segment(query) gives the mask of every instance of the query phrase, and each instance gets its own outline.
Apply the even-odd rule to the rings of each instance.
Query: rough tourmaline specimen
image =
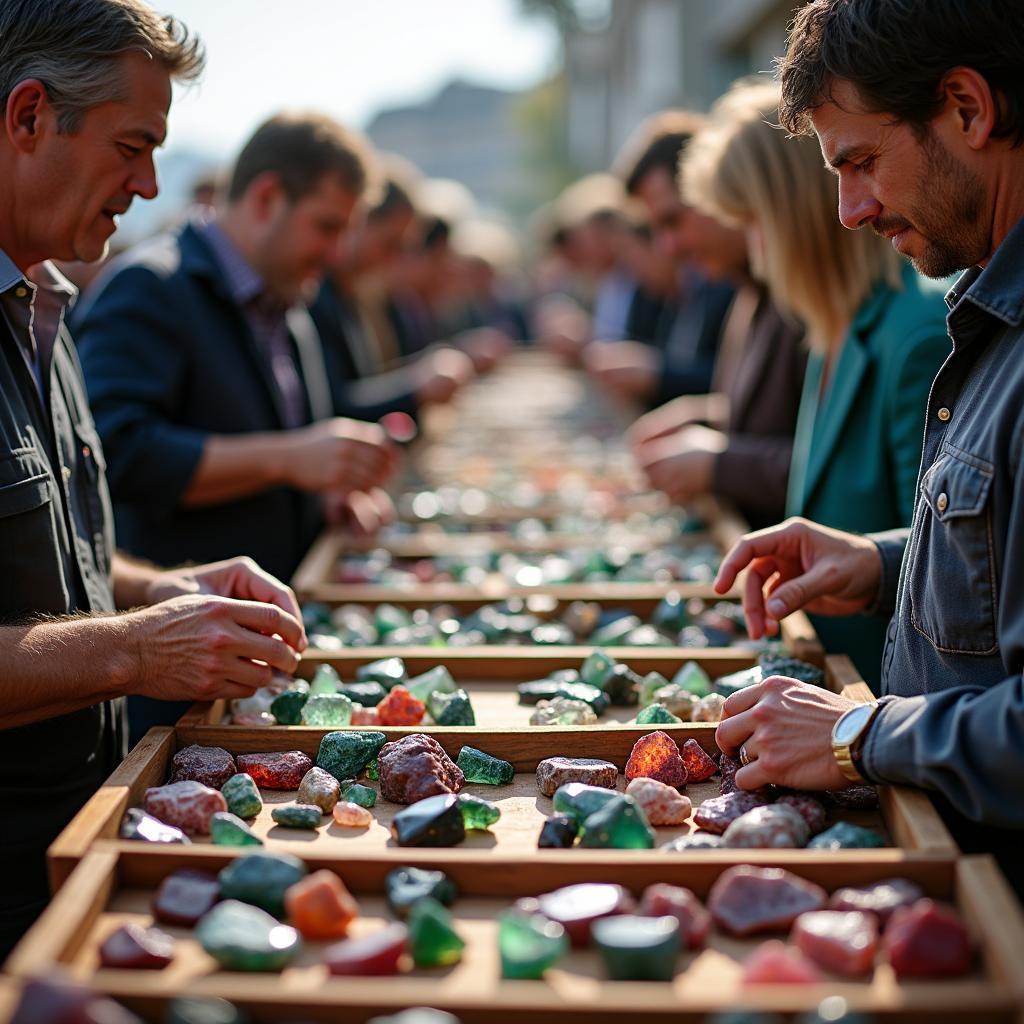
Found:
[[[190,844],[191,840],[182,830],[166,824],[137,808],[128,808],[119,831],[120,839],[137,840],[155,843],[178,844]]]
[[[240,818],[254,818],[262,811],[263,803],[259,790],[252,776],[244,772],[240,772],[229,779],[221,788],[221,792],[227,803],[228,811]]]
[[[684,664],[674,677],[671,682],[689,692],[698,698],[703,698],[713,691],[711,680],[706,671],[695,662],[691,661]]]
[[[210,821],[213,814],[227,810],[227,804],[220,792],[195,781],[181,781],[164,786],[151,788],[146,791],[144,799],[144,810],[166,824],[176,827],[189,835],[208,834]]]
[[[566,815],[555,814],[546,819],[538,839],[538,849],[561,849],[570,848],[574,845],[578,832],[578,827],[574,819]]]
[[[465,744],[460,750],[456,763],[463,773],[466,782],[498,786],[508,785],[512,782],[515,772],[512,764],[471,746]]]
[[[685,786],[687,779],[687,772],[678,747],[668,734],[659,730],[643,736],[635,743],[625,768],[625,775],[628,781],[640,777],[652,778],[665,784],[675,787]]]
[[[769,805],[754,808],[733,821],[723,834],[726,845],[735,848],[756,848],[761,849],[784,848],[801,848],[805,846],[810,835],[810,831],[802,816],[789,805]]]
[[[466,942],[455,931],[452,914],[448,909],[429,896],[416,902],[410,909],[407,922],[409,951],[417,967],[447,966],[459,962]]]
[[[715,921],[720,927],[734,935],[744,936],[761,932],[786,929],[802,913],[824,908],[828,896],[822,888],[783,869],[773,868],[759,868],[742,865],[727,869],[715,882],[709,894],[708,907]]]
[[[377,795],[376,790],[356,782],[350,782],[341,786],[341,799],[353,803],[364,808],[371,808],[375,806]]]
[[[655,691],[669,685],[668,682],[663,675],[657,672],[651,672],[643,676],[638,689],[639,704],[646,706],[656,701],[654,695]]]
[[[537,784],[541,793],[546,796],[553,796],[560,787],[568,783],[584,783],[591,786],[609,789],[614,789],[617,783],[618,769],[614,763],[599,759],[583,758],[551,757],[539,761],[536,771]]]
[[[631,980],[670,981],[674,976],[681,943],[679,921],[674,917],[643,917],[632,915],[619,915],[596,921],[592,929],[593,939],[601,954],[607,974],[612,980]]]
[[[447,668],[440,665],[406,682],[406,687],[411,694],[429,707],[430,698],[436,693],[453,693],[456,689],[456,684]]]
[[[637,704],[639,700],[639,689],[642,684],[642,678],[625,665],[616,664],[607,678],[602,688],[607,695],[612,705],[619,706],[632,706]]]
[[[212,909],[196,927],[196,937],[204,950],[226,969],[248,971],[278,971],[288,965],[302,946],[298,932],[255,906],[229,899]]]
[[[374,760],[387,739],[385,733],[374,731],[352,731],[350,732],[331,732],[325,735],[321,741],[316,761],[317,766],[327,771],[339,781],[355,778]]]
[[[308,690],[291,689],[286,691],[275,698],[270,707],[270,711],[280,725],[298,725],[302,723],[302,711],[310,696]]]
[[[426,713],[426,704],[414,696],[403,686],[397,685],[385,696],[377,706],[380,724],[387,726],[407,726],[418,725],[423,719]]]
[[[500,819],[501,811],[495,804],[482,798],[461,792],[457,797],[464,824],[466,830],[486,830]]]
[[[237,759],[239,770],[251,776],[257,785],[262,788],[277,790],[294,790],[298,788],[304,776],[313,765],[309,757],[301,751],[293,751],[258,753],[239,755]]]
[[[152,906],[154,917],[164,923],[188,926],[194,925],[220,899],[220,889],[217,877],[208,872],[197,869],[179,869],[163,879],[153,899]]]
[[[285,910],[284,897],[286,890],[306,876],[307,871],[302,861],[291,855],[260,850],[245,854],[234,860],[218,874],[221,897],[255,905],[277,917],[283,916]]]
[[[732,822],[752,810],[767,803],[765,799],[753,793],[737,790],[718,797],[709,798],[699,805],[693,815],[694,826],[709,832],[723,834]]]
[[[465,826],[457,795],[446,793],[420,800],[396,814],[392,823],[392,833],[398,845],[405,847],[413,846],[446,847],[457,845],[465,839]]]
[[[341,683],[341,679],[334,667],[328,664],[321,664],[317,669],[311,682],[309,691],[310,695],[334,694]]]
[[[674,788],[649,778],[637,778],[628,783],[625,793],[637,801],[651,826],[672,826],[685,824],[691,814],[692,808],[690,799]]]
[[[950,908],[929,899],[923,899],[911,906],[898,909],[892,915],[884,933],[883,948],[897,977],[952,977],[969,973],[973,962],[973,951],[969,933],[957,914]]]
[[[613,783],[611,788],[600,787],[578,782],[571,782],[560,786],[553,795],[553,808],[556,813],[570,817],[578,827],[585,819],[608,803],[617,795]]]
[[[919,885],[907,879],[895,878],[866,885],[862,887],[846,887],[835,891],[829,901],[830,909],[838,910],[870,912],[876,915],[881,924],[885,924],[893,913],[901,907],[912,905],[924,896],[924,891]]]
[[[438,725],[445,726],[475,726],[475,715],[469,694],[463,689],[458,689],[451,693],[434,692],[429,699],[428,705],[431,716]]]
[[[503,979],[539,979],[551,967],[558,963],[569,951],[569,942],[563,926],[539,914],[527,914],[513,909],[502,913],[499,917],[498,943]]]
[[[396,974],[408,940],[408,931],[405,925],[397,922],[386,925],[375,932],[335,943],[324,951],[324,961],[329,973],[336,976],[384,976]]]
[[[620,885],[605,883],[580,883],[558,889],[534,899],[525,899],[517,902],[516,907],[538,913],[563,925],[573,947],[584,947],[590,943],[592,922],[605,917],[632,912],[634,903],[628,891]]]
[[[446,906],[452,905],[457,897],[456,885],[442,871],[422,869],[411,867],[402,867],[389,872],[385,880],[385,890],[388,903],[392,911],[400,918],[405,918],[414,903],[421,899],[429,897]]]
[[[859,977],[871,972],[878,944],[878,927],[875,915],[856,911],[821,910],[801,914],[794,923],[790,939],[797,948],[822,968],[850,977]]]
[[[341,785],[330,773],[321,768],[313,766],[304,776],[299,786],[295,799],[298,804],[316,805],[326,814],[330,814],[341,796]]]
[[[706,781],[718,771],[718,765],[714,760],[700,745],[695,739],[687,739],[680,748],[680,754],[687,772],[687,783],[695,783]]]
[[[883,836],[873,830],[843,822],[839,822],[814,837],[807,845],[809,849],[839,850],[839,849],[884,847],[887,843]]]
[[[580,846],[588,848],[627,849],[652,849],[655,844],[655,835],[640,807],[631,796],[619,794],[610,802],[584,820],[581,832]]]
[[[411,804],[437,794],[456,793],[464,786],[464,775],[436,740],[424,734],[413,734],[383,745],[378,754],[381,796],[395,803]]]
[[[315,940],[338,939],[347,935],[349,927],[360,911],[358,903],[335,873],[320,869],[289,888],[284,896],[288,919],[303,937]]]
[[[302,725],[327,727],[346,726],[351,723],[353,711],[353,702],[346,696],[340,693],[330,694],[312,694],[302,709],[301,714]]]
[[[407,678],[407,673],[402,659],[394,657],[374,661],[360,667],[356,671],[356,680],[363,682],[377,682],[388,690],[399,684],[404,683]]]
[[[125,969],[161,969],[172,962],[174,955],[174,938],[157,928],[146,928],[132,921],[119,927],[106,938],[99,948],[100,963],[103,967]]]
[[[638,725],[653,724],[682,724],[682,719],[670,712],[662,703],[652,703],[642,709],[638,714],[635,721]]]
[[[646,917],[673,916],[679,923],[681,940],[687,949],[694,950],[704,946],[712,924],[711,916],[692,891],[684,887],[663,883],[654,883],[643,892],[637,914]]]
[[[204,746],[193,744],[178,751],[173,758],[170,782],[195,781],[211,788],[219,790],[228,779],[237,772],[235,761],[231,754],[222,748]]]
[[[790,793],[777,798],[776,805],[790,806],[802,816],[810,831],[811,835],[815,835],[824,830],[827,820],[827,810],[819,800],[806,793]]]
[[[211,841],[215,844],[229,846],[263,846],[263,840],[257,835],[253,831],[247,823],[237,816],[228,812],[218,812],[212,816],[209,829]]]

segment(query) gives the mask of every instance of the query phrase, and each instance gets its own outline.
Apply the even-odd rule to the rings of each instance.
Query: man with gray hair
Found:
[[[158,16],[140,0],[6,0],[0,7],[0,98],[6,115],[0,133],[0,411],[0,818],[5,824],[0,873],[15,881],[0,897],[0,959],[42,909],[47,899],[45,853],[48,845],[124,755],[123,698],[128,692],[188,700],[244,696],[268,682],[273,669],[293,672],[306,641],[292,591],[245,559],[166,572],[131,562],[115,551],[102,449],[93,424],[74,346],[63,317],[74,290],[47,260],[93,261],[103,256],[118,220],[136,196],[150,198],[158,193],[152,155],[165,136],[172,80],[192,81],[204,66],[201,45],[178,21]]]

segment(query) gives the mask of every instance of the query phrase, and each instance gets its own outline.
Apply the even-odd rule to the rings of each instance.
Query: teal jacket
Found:
[[[902,290],[881,284],[861,306],[842,345],[823,397],[820,387],[825,360],[815,352],[809,359],[797,423],[787,498],[787,515],[799,515],[827,526],[862,534],[911,524],[920,461],[926,406],[932,380],[952,349],[946,330],[944,293],[949,282],[927,281],[907,265],[902,272]],[[880,685],[881,658],[888,622],[880,617],[859,616],[846,618],[811,617],[827,652],[848,654],[875,691]]]

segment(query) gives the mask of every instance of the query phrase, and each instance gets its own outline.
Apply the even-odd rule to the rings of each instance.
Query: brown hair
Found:
[[[615,162],[614,171],[623,182],[626,194],[636,196],[641,183],[652,170],[661,169],[669,173],[673,180],[677,179],[680,158],[690,140],[704,126],[705,118],[698,113],[682,110],[668,110],[654,115],[643,122],[627,142]]]

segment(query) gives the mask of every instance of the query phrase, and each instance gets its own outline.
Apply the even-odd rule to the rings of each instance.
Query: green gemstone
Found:
[[[374,625],[383,640],[391,633],[396,630],[411,625],[413,620],[407,611],[391,604],[381,604],[376,609],[374,615]]]
[[[316,829],[322,824],[322,811],[319,806],[302,804],[285,804],[274,807],[271,812],[271,816],[276,823],[285,827],[304,829]]]
[[[221,896],[225,899],[236,900],[256,906],[279,918],[285,916],[284,894],[289,887],[302,879],[307,873],[305,866],[298,858],[290,855],[261,850],[240,855],[219,873],[218,878]]]
[[[284,692],[274,699],[270,706],[270,710],[280,725],[298,725],[302,723],[301,712],[309,698],[309,692],[292,689]]]
[[[591,932],[593,941],[600,951],[608,976],[613,980],[668,981],[673,980],[681,943],[679,921],[674,917],[642,917],[631,915],[621,915],[601,919],[593,923]]]
[[[210,822],[210,837],[213,844],[229,846],[262,846],[263,842],[242,819],[232,813],[224,812],[218,812],[212,815]]]
[[[872,848],[883,847],[887,845],[886,840],[876,831],[844,822],[839,822],[811,839],[807,845],[807,849],[815,849],[834,850],[856,848]]]
[[[404,918],[417,901],[429,897],[446,906],[453,904],[457,896],[456,886],[443,872],[412,867],[402,867],[389,872],[385,880],[385,890],[389,906],[398,918]]]
[[[538,979],[568,953],[569,943],[563,926],[538,914],[529,914],[514,910],[500,913],[498,939],[503,979]]]
[[[501,811],[495,804],[482,798],[461,792],[458,796],[458,805],[463,818],[465,830],[486,830],[500,819]]]
[[[417,901],[410,909],[407,922],[408,930],[408,948],[416,967],[429,967],[446,966],[460,962],[465,943],[454,930],[452,913],[434,899],[427,897]]]
[[[345,696],[355,704],[365,707],[376,707],[386,696],[388,691],[378,682],[372,681],[370,682],[360,682],[349,684],[344,684],[340,687],[338,692]]]
[[[612,646],[621,644],[628,635],[642,624],[642,620],[637,615],[627,615],[616,619],[595,631],[587,642],[600,646],[607,645]]]
[[[601,650],[595,650],[585,660],[580,670],[581,681],[603,690],[617,662],[605,652]]]
[[[229,970],[254,971],[279,971],[290,963],[301,947],[301,942],[298,932],[256,907],[230,899],[213,907],[198,923],[195,934],[203,949],[223,967]]]
[[[668,681],[659,672],[650,672],[643,677],[638,688],[639,698],[639,703],[644,706],[648,705],[654,701],[654,694],[656,690],[668,685]]]
[[[461,747],[456,763],[463,773],[467,782],[498,786],[509,785],[512,781],[515,773],[513,765],[509,762],[495,757],[469,745]]]
[[[436,693],[453,693],[457,689],[455,682],[446,666],[435,666],[434,668],[410,680],[405,684],[407,689],[418,699],[427,705],[432,695]]]
[[[662,703],[652,703],[640,711],[636,719],[636,724],[681,724],[683,720],[671,713]]]
[[[384,659],[379,659],[362,666],[356,670],[356,679],[361,682],[377,682],[388,690],[399,684],[404,684],[407,678],[407,673],[403,660],[397,657],[392,657]]]
[[[712,682],[705,670],[695,662],[690,661],[684,664],[672,679],[672,683],[683,688],[698,698],[706,696],[712,691]]]
[[[580,845],[585,848],[616,849],[652,849],[655,845],[655,834],[642,810],[632,797],[617,793],[614,798],[583,821]]]
[[[350,724],[353,711],[353,703],[348,697],[338,693],[312,695],[301,710],[301,720],[303,725],[314,726],[346,726]]]
[[[558,788],[553,797],[553,808],[556,813],[566,815],[573,819],[579,827],[586,819],[606,805],[618,795],[615,790],[592,786],[581,783],[567,783]]]
[[[365,772],[366,777],[371,781],[379,781],[379,768],[378,759],[375,757],[366,765]]]
[[[365,808],[371,808],[375,806],[377,795],[376,790],[354,782],[346,786],[342,784],[341,791],[341,799],[347,801],[354,803]]]
[[[428,706],[431,716],[438,725],[445,726],[475,726],[475,716],[469,695],[465,690],[459,689],[452,693],[445,693],[435,692],[430,699]]]
[[[252,818],[257,816],[263,807],[263,803],[258,787],[250,775],[243,773],[239,773],[228,779],[221,788],[221,792],[225,799],[229,812],[240,818]]]
[[[639,688],[642,683],[642,678],[630,669],[626,664],[616,664],[606,680],[603,688],[613,706],[631,706],[639,703]]]
[[[651,619],[652,625],[678,631],[690,623],[690,617],[687,610],[687,601],[677,592],[671,592],[664,597],[652,613]]]
[[[737,692],[761,681],[763,677],[761,667],[755,667],[720,677],[714,681],[714,691],[727,698]]]
[[[340,677],[335,669],[330,664],[322,664],[317,669],[310,684],[310,695],[317,695],[334,694],[341,683]]]

